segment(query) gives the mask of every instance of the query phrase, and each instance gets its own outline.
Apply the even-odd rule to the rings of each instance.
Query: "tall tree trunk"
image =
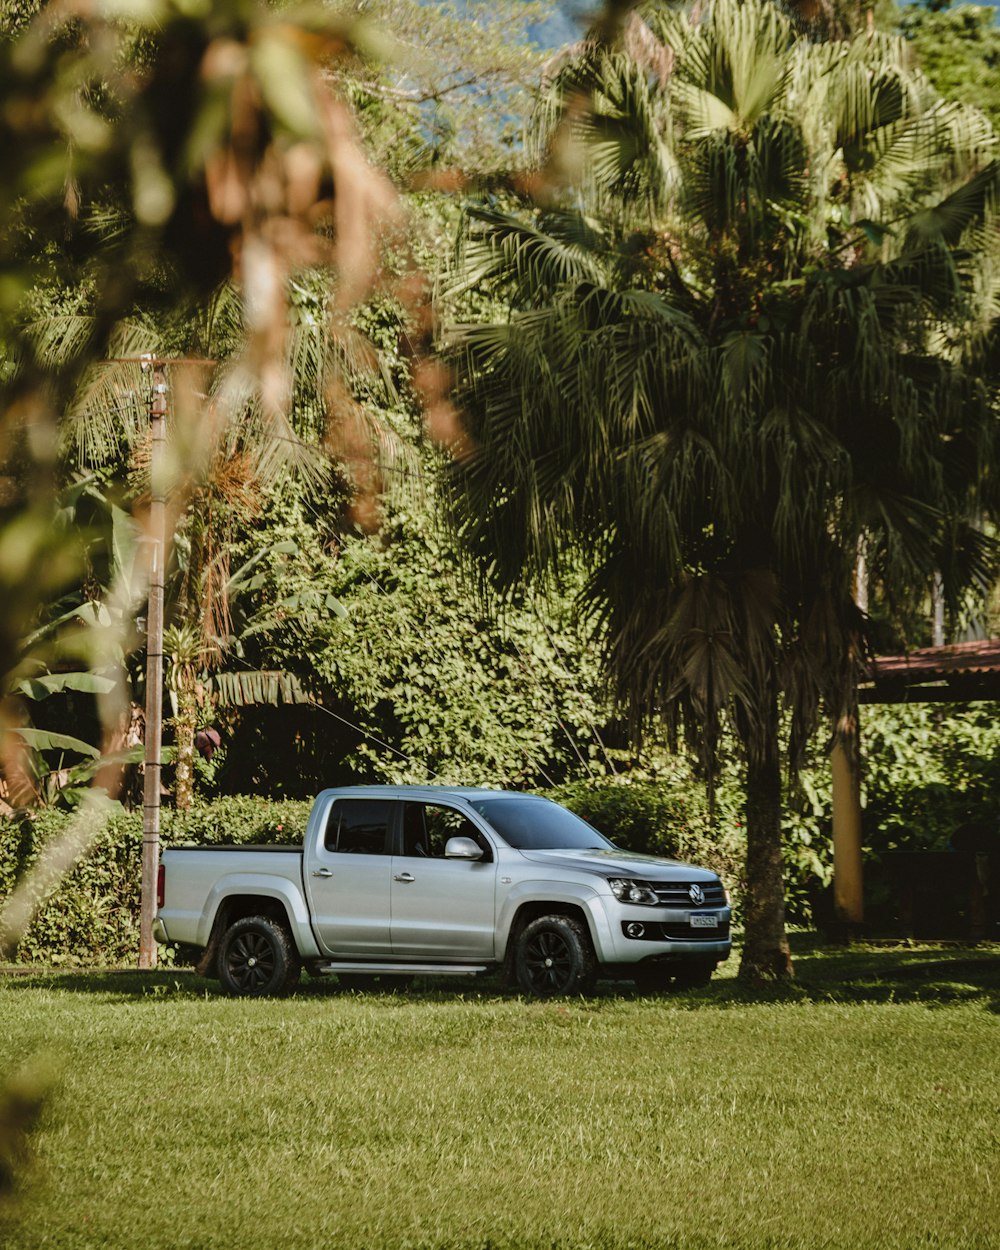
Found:
[[[745,925],[745,938],[739,974],[741,979],[758,982],[794,976],[785,924],[781,813],[781,772],[778,739],[777,697],[771,693],[766,700],[767,723],[763,727],[762,738],[748,750],[746,827],[747,831]]]

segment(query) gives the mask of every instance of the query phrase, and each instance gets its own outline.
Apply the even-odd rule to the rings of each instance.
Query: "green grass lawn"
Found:
[[[325,982],[306,982],[294,999],[268,1002],[226,1001],[212,984],[180,972],[0,977],[0,1074],[46,1055],[60,1072],[36,1138],[36,1158],[16,1213],[0,1231],[3,1250],[43,1247],[254,1248],[500,1247],[887,1248],[1000,1246],[1000,950],[823,950],[806,946],[798,954],[799,983],[791,989],[748,995],[729,976],[684,997],[644,998],[608,988],[586,1001],[530,1002],[493,987],[422,984],[401,996],[353,994]]]

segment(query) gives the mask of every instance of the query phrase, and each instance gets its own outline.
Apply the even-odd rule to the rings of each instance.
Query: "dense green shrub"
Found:
[[[138,949],[138,927],[142,813],[121,813],[110,820],[91,851],[63,881],[39,911],[16,952],[18,962],[53,964],[117,963],[134,956]],[[0,900],[8,894],[22,875],[33,866],[46,844],[63,834],[71,816],[65,812],[47,809],[25,816],[0,820]]]
[[[193,842],[199,845],[215,845],[221,843],[292,844],[301,842],[312,805],[311,800],[272,800],[250,795],[221,796],[208,803],[197,805],[185,812],[170,811],[164,814],[163,840],[165,845]]]
[[[965,705],[923,704],[864,708],[861,720],[866,847],[877,857],[896,850],[945,850],[957,828],[971,821],[996,828],[1000,817],[1000,726],[993,703]]]
[[[607,709],[600,696],[596,649],[588,644],[591,622],[582,620],[570,586],[560,595],[514,597],[493,616],[463,578],[457,557],[435,520],[427,487],[400,489],[384,501],[382,525],[377,535],[343,534],[334,542],[316,530],[311,505],[300,500],[274,500],[266,517],[270,536],[281,540],[258,565],[260,599],[277,604],[269,634],[256,633],[247,647],[262,646],[253,663],[294,672],[322,706],[313,708],[244,708],[231,715],[226,755],[215,780],[220,789],[304,795],[321,785],[366,782],[468,784],[473,781],[520,788],[546,786],[572,777],[603,756]]]

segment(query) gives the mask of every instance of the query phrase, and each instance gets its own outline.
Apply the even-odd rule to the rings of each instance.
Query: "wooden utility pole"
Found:
[[[168,392],[164,362],[148,358],[142,368],[153,373],[150,404],[151,452],[150,470],[151,494],[149,521],[150,567],[147,620],[146,691],[144,770],[144,814],[142,852],[139,967],[146,970],[156,966],[157,948],[153,937],[159,858],[162,722],[165,534],[166,511],[164,459]]]

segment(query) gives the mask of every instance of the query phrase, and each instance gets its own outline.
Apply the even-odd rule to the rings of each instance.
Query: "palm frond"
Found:
[[[259,705],[277,705],[281,703],[301,704],[310,702],[311,698],[296,675],[281,671],[254,671],[218,672],[211,674],[205,688],[221,706],[241,707]]]
[[[915,250],[939,241],[952,246],[957,245],[967,230],[995,214],[998,190],[1000,186],[1000,163],[994,161],[946,196],[919,210],[910,217],[905,238],[907,247]]]
[[[450,290],[452,297],[471,287],[497,287],[509,290],[517,304],[535,303],[565,284],[598,279],[602,270],[598,257],[604,238],[580,214],[569,211],[551,216],[554,232],[484,208],[470,211],[473,227],[466,242],[462,259],[462,281]]]

